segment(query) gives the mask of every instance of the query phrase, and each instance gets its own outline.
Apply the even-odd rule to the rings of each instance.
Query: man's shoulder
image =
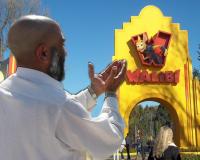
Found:
[[[11,77],[9,77],[4,80],[0,82],[0,94],[9,94],[10,93],[7,89],[9,84],[11,83],[10,80]]]
[[[88,112],[82,104],[77,100],[72,97],[72,95],[68,94],[70,95],[67,95],[64,103],[62,107],[62,110],[65,112],[67,112],[72,115],[82,117],[86,117],[90,116],[88,114]]]
[[[11,96],[11,92],[10,92],[4,88],[3,88],[1,84],[0,85],[0,97],[2,97],[4,95]]]
[[[48,85],[37,83],[18,77],[14,75],[12,75],[2,82],[0,84],[0,90],[1,94],[5,95],[12,94],[13,98],[22,99],[28,99],[32,101],[44,102],[45,103],[61,105],[65,102],[66,98],[65,91],[59,88],[53,87]]]

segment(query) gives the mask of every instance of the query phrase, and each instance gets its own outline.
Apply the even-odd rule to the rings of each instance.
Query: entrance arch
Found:
[[[119,105],[120,112],[126,123],[125,136],[128,131],[128,126],[129,116],[133,108],[139,103],[146,100],[152,100],[157,101],[165,105],[174,119],[175,125],[175,133],[174,133],[177,145],[184,151],[195,151],[200,150],[200,83],[197,79],[193,79],[192,72],[192,64],[188,48],[188,31],[180,29],[180,24],[176,23],[172,23],[172,17],[165,17],[159,8],[152,6],[146,6],[140,12],[139,16],[132,16],[130,22],[123,23],[122,29],[115,29],[115,48],[112,60],[127,59],[127,67],[126,80],[120,87],[118,91]]]
[[[170,103],[163,99],[159,98],[158,97],[158,96],[155,97],[151,95],[147,95],[144,100],[144,97],[141,97],[131,103],[133,104],[129,106],[124,116],[124,118],[126,122],[126,124],[129,124],[129,121],[131,113],[135,108],[139,104],[145,101],[155,101],[159,103],[165,107],[169,113],[170,115],[170,117],[173,123],[173,127],[174,139],[175,143],[179,146],[180,146],[180,132],[179,128],[181,128],[180,125],[179,118],[175,107],[173,107]],[[126,136],[129,131],[129,127],[127,127],[125,131],[125,134]]]

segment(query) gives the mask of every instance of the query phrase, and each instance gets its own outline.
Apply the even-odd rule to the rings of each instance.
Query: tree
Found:
[[[194,68],[192,72],[193,73],[193,77],[198,77],[196,78],[200,79],[200,70],[196,68]],[[197,52],[198,56],[197,54],[197,59],[200,63],[200,44],[199,44]]]
[[[3,54],[6,50],[8,46],[7,43],[7,34],[10,27],[13,22],[18,18],[23,15],[30,14],[36,14],[47,15],[47,10],[46,8],[42,8],[40,0],[0,0],[0,61],[4,60],[3,59]]]
[[[194,68],[193,71],[193,77],[197,77],[200,81],[200,70],[196,68]],[[197,52],[198,56],[197,54],[197,60],[200,61],[200,45],[199,43]]]
[[[131,113],[129,119],[129,134],[132,143],[135,143],[136,141],[138,130],[141,132],[140,137],[141,137],[144,144],[148,141],[150,136],[155,137],[159,130],[161,126],[166,125],[172,125],[171,117],[170,116],[168,110],[164,106],[160,104],[159,106],[149,106],[143,107],[140,105],[136,106],[132,112]]]
[[[164,106],[160,104],[157,109],[154,119],[154,130],[155,136],[156,136],[160,128],[161,127],[165,125],[168,125],[170,127],[173,125],[172,122],[170,115],[168,111]]]
[[[193,71],[193,77],[198,77],[196,78],[200,79],[200,73],[198,69],[196,68],[194,68]]]
[[[200,62],[200,45],[199,43],[197,54],[198,52],[198,56],[197,58]]]
[[[131,112],[129,122],[129,130],[130,134],[128,135],[132,135],[131,140],[133,142],[135,142],[135,136],[139,126],[138,127],[139,121],[140,117],[141,118],[143,110],[141,105],[137,105],[139,106],[136,106],[134,110]]]

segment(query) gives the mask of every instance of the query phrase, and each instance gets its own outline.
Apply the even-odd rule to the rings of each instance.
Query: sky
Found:
[[[50,17],[56,20],[60,25],[66,39],[65,47],[68,54],[65,65],[66,71],[66,77],[63,83],[66,90],[74,94],[82,89],[87,87],[90,83],[88,75],[88,62],[92,62],[95,67],[95,71],[99,72],[106,67],[107,64],[111,62],[112,57],[114,54],[114,29],[121,29],[123,22],[129,22],[131,16],[135,16],[139,15],[141,9],[148,5],[154,5],[160,8],[165,16],[173,17],[173,23],[181,23],[181,30],[188,30],[189,34],[189,49],[191,57],[193,63],[193,67],[200,68],[200,64],[197,60],[197,56],[198,44],[200,44],[200,22],[199,18],[200,12],[200,1],[196,0],[131,0],[42,0],[42,6],[48,8]],[[103,101],[103,94],[98,100],[97,106],[93,109],[92,115],[97,116],[100,112]],[[150,102],[146,102],[145,105],[149,103]]]

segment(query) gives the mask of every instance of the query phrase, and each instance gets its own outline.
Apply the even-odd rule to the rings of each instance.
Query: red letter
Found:
[[[159,82],[164,83],[165,81],[165,74],[162,72],[160,72],[159,75]]]
[[[140,69],[135,70],[137,71],[131,72],[129,69],[126,73],[127,77],[129,82],[132,83],[138,83],[139,76],[140,72]]]
[[[150,82],[151,78],[150,80],[150,76],[146,70],[145,70],[141,72],[139,78],[139,82]]]
[[[178,83],[179,81],[180,74],[180,70],[176,70],[175,73],[175,83]]]
[[[166,82],[170,83],[174,83],[175,79],[175,76],[173,72],[171,71],[166,71],[165,74],[165,78]]]
[[[151,81],[154,82],[159,82],[159,80],[157,72],[153,71],[151,74]]]

